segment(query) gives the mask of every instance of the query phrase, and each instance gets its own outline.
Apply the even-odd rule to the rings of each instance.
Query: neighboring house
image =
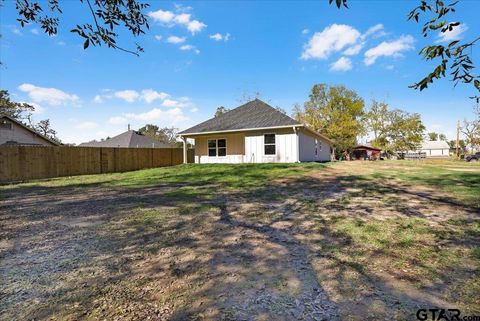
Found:
[[[352,158],[355,159],[359,160],[363,160],[367,159],[374,160],[380,159],[381,150],[380,148],[376,148],[368,145],[358,145],[353,148],[352,153]]]
[[[184,143],[184,160],[186,157],[187,139],[195,139],[195,163],[255,163],[278,162],[283,163],[305,161],[326,161],[330,160],[332,141],[318,132],[314,131],[260,100],[256,99],[216,117],[210,119],[179,133]]]
[[[0,115],[0,145],[20,145],[53,146],[57,146],[61,144],[49,138],[42,135],[31,128],[25,125],[11,117],[6,115]]]
[[[427,141],[423,142],[419,152],[424,153],[425,153],[427,158],[434,158],[449,157],[449,153],[450,147],[447,142],[443,141]]]
[[[169,148],[173,147],[169,144],[158,141],[151,138],[143,135],[133,130],[130,130],[111,138],[106,139],[102,141],[95,141],[79,144],[80,147],[105,147],[128,148]]]

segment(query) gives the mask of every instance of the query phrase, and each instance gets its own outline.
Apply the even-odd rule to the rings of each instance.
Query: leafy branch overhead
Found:
[[[143,12],[150,4],[141,3],[137,0],[78,0],[87,7],[93,20],[92,23],[78,24],[70,31],[77,34],[84,39],[83,48],[87,49],[90,45],[97,46],[105,45],[112,48],[131,53],[138,56],[140,52],[144,50],[137,42],[135,50],[127,49],[117,44],[119,35],[116,30],[121,24],[135,37],[145,33],[144,29],[149,29],[148,19]],[[52,36],[58,34],[59,19],[58,15],[62,13],[58,0],[47,0],[46,5],[42,6],[37,2],[30,0],[16,0],[16,8],[19,14],[20,18],[17,19],[23,28],[26,24],[33,23],[37,23],[48,35]]]
[[[439,61],[438,65],[422,79],[409,87],[422,91],[427,88],[434,80],[446,77],[448,72],[455,86],[459,83],[472,84],[476,93],[471,98],[476,99],[477,103],[480,102],[480,76],[473,73],[475,66],[471,53],[474,46],[480,39],[480,37],[478,37],[468,42],[462,42],[458,40],[451,41],[447,46],[441,45],[432,45],[426,46],[418,53],[427,61]],[[421,16],[428,15],[427,20],[423,25],[422,30],[422,36],[427,37],[431,31],[438,31],[442,33],[452,32],[456,28],[461,28],[461,23],[457,21],[448,21],[447,16],[456,11],[455,8],[459,1],[455,1],[448,4],[441,0],[421,0],[419,5],[409,12],[407,19],[419,23]],[[348,0],[335,0],[335,4],[339,8],[344,7],[348,8],[347,3]],[[334,0],[328,0],[331,5]]]

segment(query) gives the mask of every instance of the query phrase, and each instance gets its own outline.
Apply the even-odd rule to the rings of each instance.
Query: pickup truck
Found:
[[[476,162],[480,161],[480,152],[476,152],[475,154],[465,156],[465,160],[468,162]]]

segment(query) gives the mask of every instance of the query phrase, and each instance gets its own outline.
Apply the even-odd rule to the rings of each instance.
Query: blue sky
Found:
[[[259,92],[262,99],[291,113],[293,104],[305,102],[314,83],[342,84],[358,92],[365,100],[368,107],[372,98],[386,101],[393,107],[420,113],[428,129],[444,133],[453,139],[456,121],[473,115],[472,88],[460,85],[455,88],[448,80],[440,81],[421,93],[407,87],[420,78],[433,66],[421,61],[418,52],[426,43],[443,40],[434,33],[426,40],[420,35],[420,26],[405,19],[415,1],[351,1],[349,10],[329,6],[327,0],[302,2],[298,1],[172,2],[150,1],[150,31],[136,40],[123,31],[120,44],[134,48],[134,41],[139,41],[146,51],[139,57],[110,49],[93,47],[83,50],[81,39],[68,31],[77,24],[89,21],[88,11],[77,1],[61,1],[63,12],[58,37],[49,37],[33,24],[22,29],[17,22],[14,1],[7,1],[1,11],[1,60],[7,66],[0,70],[0,87],[8,90],[15,100],[33,103],[37,106],[36,120],[50,118],[62,142],[77,143],[122,133],[129,122],[134,129],[148,123],[184,129],[211,117],[218,106],[237,107],[241,98]],[[460,1],[455,17],[465,23],[450,37],[470,39],[480,34],[476,13],[480,12],[480,1]]]

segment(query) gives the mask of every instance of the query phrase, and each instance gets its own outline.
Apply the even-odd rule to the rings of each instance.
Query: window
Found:
[[[5,121],[0,121],[0,129],[11,130],[12,128],[12,123]]]
[[[216,152],[216,140],[208,140],[208,156],[213,156],[213,157],[217,155]]]
[[[226,139],[210,139],[212,140],[208,140],[208,156],[211,157],[222,156],[226,156]]]
[[[275,135],[276,134],[264,134],[264,154],[267,155],[274,155],[276,154]]]
[[[218,150],[218,156],[226,156],[226,139],[219,139],[217,140]]]

